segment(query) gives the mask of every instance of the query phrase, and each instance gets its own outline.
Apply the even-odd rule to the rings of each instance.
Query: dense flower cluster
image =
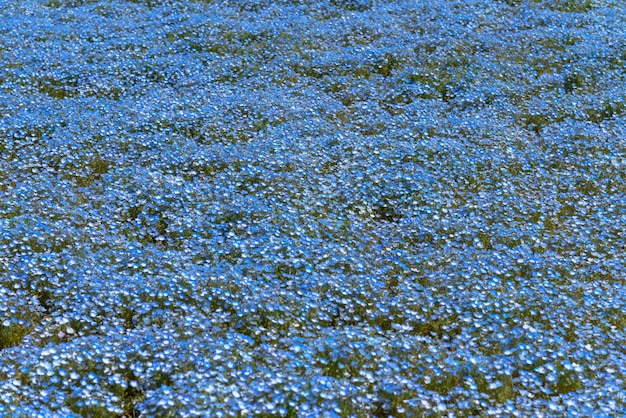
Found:
[[[373,0],[23,0],[0,3],[0,415],[19,417],[200,416],[615,416],[626,408],[626,76],[626,3],[616,0],[457,0],[435,1]]]

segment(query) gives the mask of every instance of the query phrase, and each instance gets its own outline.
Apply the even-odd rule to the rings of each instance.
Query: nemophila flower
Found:
[[[0,25],[4,43],[0,84],[0,415],[31,416],[350,416],[527,415],[616,416],[624,409],[624,256],[624,99],[624,16],[622,4],[569,0],[542,2],[476,0],[437,3],[371,0],[192,2],[118,0],[105,3],[24,0],[0,6]]]

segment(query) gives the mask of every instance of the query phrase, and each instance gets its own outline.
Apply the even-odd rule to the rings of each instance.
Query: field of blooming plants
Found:
[[[0,0],[0,417],[175,417],[234,416],[319,417],[620,416],[626,407],[626,4],[615,0]]]

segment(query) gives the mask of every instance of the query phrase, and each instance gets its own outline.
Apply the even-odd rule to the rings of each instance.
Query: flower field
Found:
[[[481,417],[616,417],[626,411],[626,3],[619,0],[0,0],[0,417]]]

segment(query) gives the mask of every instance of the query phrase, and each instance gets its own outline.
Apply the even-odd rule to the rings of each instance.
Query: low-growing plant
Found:
[[[573,0],[451,0],[446,2],[362,0],[197,1],[147,0],[17,1],[1,4],[0,139],[0,415],[5,416],[521,416],[619,416],[624,408],[624,241],[623,46],[626,11],[620,2]]]

